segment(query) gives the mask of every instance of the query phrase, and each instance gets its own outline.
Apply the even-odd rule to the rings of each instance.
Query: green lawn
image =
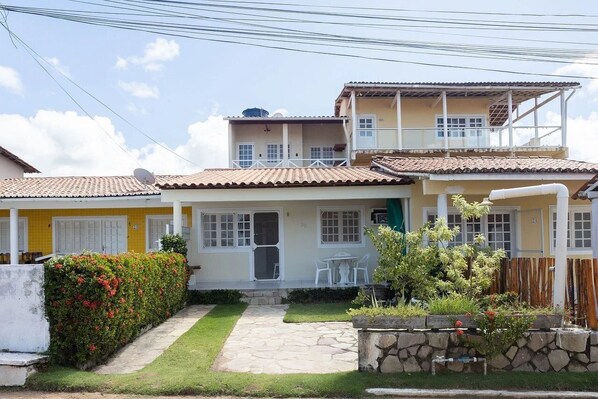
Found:
[[[283,320],[288,323],[330,322],[351,321],[350,317],[346,312],[351,307],[351,303],[341,302],[343,303],[329,303],[307,304],[291,304]]]
[[[455,388],[569,390],[598,391],[598,373],[578,373],[540,374],[518,373],[493,373],[485,377],[481,375],[445,374],[434,377],[427,373],[385,375],[369,373],[350,372],[319,375],[298,374],[290,375],[262,375],[216,372],[209,369],[224,342],[244,309],[246,305],[230,305],[216,307],[170,347],[166,352],[143,370],[129,375],[102,375],[61,367],[52,367],[46,372],[33,375],[27,383],[29,389],[57,391],[98,391],[110,393],[122,393],[164,395],[186,394],[191,395],[224,395],[290,397],[350,397],[363,396],[365,388],[374,387]]]

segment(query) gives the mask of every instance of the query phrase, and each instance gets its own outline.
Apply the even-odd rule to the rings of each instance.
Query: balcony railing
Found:
[[[445,141],[443,128],[403,128],[400,136],[397,128],[367,129],[374,134],[368,134],[360,135],[360,130],[357,131],[357,144],[356,149],[360,150],[371,149],[393,149],[416,150],[447,149],[507,149],[518,147],[540,148],[545,147],[563,147],[561,132],[561,126],[513,126],[513,138],[511,143],[508,125],[498,127],[482,127],[448,128],[448,141]],[[367,138],[361,141],[362,136]]]
[[[347,158],[327,158],[313,159],[309,159],[289,159],[285,162],[284,160],[280,159],[268,161],[260,160],[232,160],[231,165],[232,168],[271,168],[294,167],[324,167],[343,166],[347,166]]]

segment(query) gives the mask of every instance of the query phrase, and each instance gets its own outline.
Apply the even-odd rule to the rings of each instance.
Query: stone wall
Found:
[[[49,345],[49,324],[45,317],[43,287],[44,274],[43,265],[0,265],[0,351],[29,352],[45,352]]]
[[[441,356],[456,358],[460,356],[476,356],[475,349],[464,346],[463,340],[458,338],[454,331],[419,331],[421,332],[359,330],[358,337],[359,370],[364,371],[388,373],[405,372],[427,372],[431,370],[432,359]],[[501,354],[488,362],[489,369],[502,370],[545,372],[564,371],[575,372],[598,371],[598,332],[578,329],[556,329],[549,332],[531,331]],[[464,372],[481,371],[481,363],[463,363],[456,362],[447,364],[437,363],[435,369],[440,370],[445,367],[452,371]],[[462,337],[468,337],[479,340],[479,336],[465,332]]]

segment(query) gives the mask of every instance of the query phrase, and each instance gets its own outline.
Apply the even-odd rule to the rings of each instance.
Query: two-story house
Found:
[[[412,231],[439,216],[462,230],[455,242],[471,241],[476,233],[483,233],[492,247],[505,249],[509,256],[550,256],[554,253],[556,199],[548,196],[496,201],[490,214],[479,220],[464,221],[450,205],[452,194],[461,194],[471,201],[482,201],[493,189],[519,187],[552,182],[564,183],[572,192],[598,172],[598,164],[568,160],[566,115],[568,99],[580,85],[573,82],[391,83],[346,83],[335,102],[334,115],[327,117],[270,117],[262,110],[255,116],[229,117],[229,169],[210,170],[173,180],[161,185],[163,202],[190,203],[194,220],[189,255],[193,262],[202,265],[197,287],[255,286],[264,283],[287,287],[314,285],[314,260],[328,257],[337,252],[347,252],[357,258],[370,253],[369,273],[376,266],[375,252],[363,231],[384,222],[386,209],[398,209],[405,228]],[[587,203],[571,201],[568,226],[570,255],[585,256],[591,254],[591,210]],[[560,113],[562,122],[552,125],[540,124],[540,111]]]

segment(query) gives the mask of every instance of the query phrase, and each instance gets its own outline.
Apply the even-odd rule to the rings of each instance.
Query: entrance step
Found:
[[[286,298],[287,294],[287,289],[270,289],[268,290],[243,290],[239,291],[243,294],[241,301],[247,303],[251,305],[272,305],[281,304],[283,297]]]
[[[23,386],[28,376],[36,372],[36,368],[46,363],[49,357],[35,353],[22,353],[0,352],[0,386]]]

